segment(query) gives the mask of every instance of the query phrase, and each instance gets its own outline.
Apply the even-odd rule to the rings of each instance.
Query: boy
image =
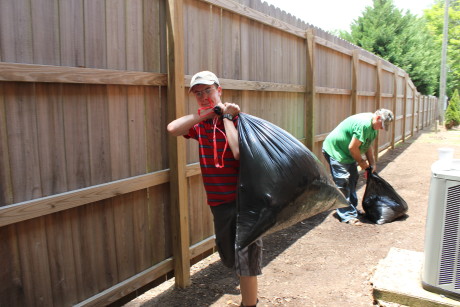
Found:
[[[200,163],[203,181],[207,195],[207,201],[213,214],[217,248],[222,262],[227,267],[234,268],[240,280],[240,287],[242,298],[241,307],[257,306],[257,276],[261,274],[262,243],[260,239],[241,251],[235,251],[236,223],[237,212],[236,203],[237,187],[239,168],[238,116],[240,110],[239,105],[221,101],[222,90],[218,79],[215,74],[209,71],[202,71],[192,77],[189,92],[194,94],[199,107],[198,114],[189,114],[175,120],[168,124],[167,131],[174,136],[182,136],[195,139],[199,142]],[[215,105],[221,108],[222,116],[217,115],[214,111]]]

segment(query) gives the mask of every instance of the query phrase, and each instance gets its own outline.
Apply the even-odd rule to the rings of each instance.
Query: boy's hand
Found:
[[[239,115],[240,109],[238,105],[233,103],[226,102],[222,105],[224,106],[223,110],[223,114],[230,114],[233,116]]]

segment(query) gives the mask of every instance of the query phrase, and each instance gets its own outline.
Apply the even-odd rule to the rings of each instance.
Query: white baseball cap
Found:
[[[215,74],[209,71],[203,71],[196,73],[192,78],[190,84],[189,93],[195,85],[202,84],[211,85],[215,83],[219,86],[220,86],[219,80]]]

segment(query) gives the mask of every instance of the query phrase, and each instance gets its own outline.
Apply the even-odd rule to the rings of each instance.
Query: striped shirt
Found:
[[[224,168],[219,168],[215,166],[214,155],[214,140],[213,142],[214,127],[212,119],[208,119],[197,124],[189,130],[189,134],[183,137],[197,139],[199,143],[199,157],[204,186],[207,194],[207,201],[210,206],[215,206],[232,201],[236,200],[236,193],[239,169],[239,161],[234,159],[232,151],[228,145],[223,157]],[[217,128],[215,132],[218,160],[222,164],[222,155],[226,142],[225,138],[221,132]],[[223,121],[219,120],[217,126],[220,130],[225,131]],[[237,119],[234,120],[235,126],[237,126]]]

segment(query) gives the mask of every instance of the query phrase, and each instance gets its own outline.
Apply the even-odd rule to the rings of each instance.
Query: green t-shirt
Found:
[[[372,122],[373,113],[359,113],[351,116],[342,121],[326,138],[323,144],[323,150],[331,156],[335,160],[342,163],[350,164],[355,162],[348,148],[353,136],[361,142],[360,150],[361,154],[365,153],[369,148],[379,131],[373,129]]]

